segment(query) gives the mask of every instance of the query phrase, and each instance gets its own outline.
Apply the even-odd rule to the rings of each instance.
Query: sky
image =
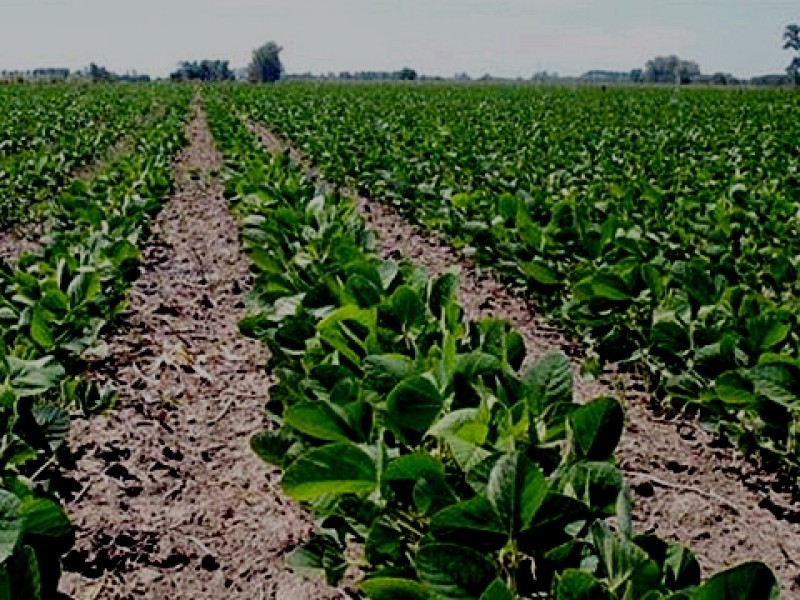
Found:
[[[0,69],[30,69],[38,67],[83,68],[93,61],[119,73],[132,70],[158,76],[168,75],[181,60],[226,59],[236,68],[248,64],[253,48],[273,39],[283,47],[282,61],[290,73],[401,69],[406,65],[424,74],[450,76],[463,71],[475,77],[488,73],[498,76],[526,77],[543,70],[574,76],[591,69],[626,70],[643,67],[648,58],[672,53],[698,62],[705,73],[724,71],[741,77],[783,72],[791,57],[782,47],[781,37],[787,23],[800,22],[800,0],[137,0],[0,0]]]

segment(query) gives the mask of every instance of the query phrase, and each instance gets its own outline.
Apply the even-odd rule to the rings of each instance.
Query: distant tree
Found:
[[[731,74],[722,72],[717,72],[710,76],[711,83],[715,85],[735,85],[737,82],[736,78]]]
[[[88,76],[91,80],[96,82],[103,81],[110,81],[114,79],[114,74],[109,71],[105,67],[99,66],[92,62],[88,68],[87,72]]]
[[[251,64],[249,70],[250,80],[256,82],[267,82],[271,83],[279,80],[283,74],[284,70],[280,57],[283,48],[277,45],[273,40],[254,50]]]
[[[204,60],[199,62],[182,61],[179,65],[178,69],[169,76],[174,81],[188,80],[215,81],[233,80],[236,76],[230,68],[228,60]]]
[[[631,82],[636,83],[641,83],[644,79],[644,71],[641,69],[634,69],[630,71],[629,77]]]
[[[787,69],[789,77],[795,85],[800,84],[800,25],[796,24],[791,24],[786,27],[784,34],[784,44],[783,48],[786,50],[791,50],[795,53]]]
[[[696,77],[700,75],[700,69],[698,64],[693,61],[683,60],[673,54],[669,56],[659,56],[647,62],[644,71],[644,80],[651,83],[675,83],[684,84],[689,83]]]
[[[418,76],[416,70],[406,67],[397,72],[397,78],[401,80],[405,80],[412,81],[417,80]]]

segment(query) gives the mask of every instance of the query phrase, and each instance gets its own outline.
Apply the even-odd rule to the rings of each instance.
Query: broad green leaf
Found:
[[[696,586],[700,583],[701,573],[700,565],[692,552],[682,545],[665,541],[653,535],[637,536],[633,541],[647,552],[650,557],[660,566],[662,575],[662,583],[667,589],[676,590]]]
[[[47,356],[37,360],[23,360],[9,354],[6,358],[9,369],[9,379],[17,394],[21,396],[38,396],[57,386],[65,376],[65,370],[53,356]]]
[[[72,532],[72,524],[61,506],[46,498],[29,497],[23,500],[21,506],[21,512],[26,534],[56,538],[68,535]]]
[[[479,600],[515,600],[515,597],[501,578],[497,578],[481,595]]]
[[[416,453],[398,457],[389,463],[384,473],[384,481],[396,481],[407,480],[416,481],[421,477],[427,475],[440,476],[444,477],[444,466],[440,461],[428,454],[420,453]]]
[[[458,288],[458,276],[454,273],[450,272],[445,274],[434,280],[431,289],[429,299],[429,304],[431,312],[437,318],[441,315],[447,304],[454,299]]]
[[[34,405],[31,411],[41,433],[47,441],[52,451],[54,452],[63,445],[69,432],[70,426],[70,417],[67,411],[58,406],[50,404]]]
[[[5,490],[0,490],[0,564],[3,564],[14,552],[23,532],[22,508],[19,499],[11,493]]]
[[[780,587],[773,573],[765,564],[758,562],[750,562],[732,568],[717,574],[712,577],[691,596],[692,600],[777,600],[780,596]]]
[[[363,581],[358,585],[367,598],[371,600],[432,600],[432,594],[419,582],[407,579],[387,577],[376,577]]]
[[[395,291],[390,300],[393,312],[398,319],[403,330],[406,331],[414,326],[423,324],[427,317],[426,307],[424,302],[420,295],[408,286],[401,286]]]
[[[758,352],[764,352],[784,342],[792,328],[792,318],[789,312],[783,311],[772,311],[767,313],[748,319],[746,323],[748,343]]]
[[[395,563],[403,558],[406,549],[407,535],[403,530],[397,527],[389,517],[382,517],[374,520],[364,545],[364,550],[367,560],[373,565],[388,563]]]
[[[579,301],[593,301],[597,300],[617,302],[623,302],[632,299],[624,281],[617,275],[610,273],[598,273],[577,283],[575,287],[575,292],[576,296]]]
[[[658,585],[660,578],[658,565],[648,555],[644,550],[631,541],[614,532],[608,526],[598,521],[591,527],[591,535],[598,552],[611,589],[620,591],[625,590],[627,597],[634,598],[642,597],[645,593]]]
[[[618,401],[612,398],[607,397],[596,399],[572,412],[569,417],[574,449],[579,457],[595,461],[605,460],[612,456],[621,437],[624,426],[624,412]]]
[[[556,578],[553,594],[553,600],[613,600],[614,596],[610,592],[603,584],[590,573],[585,571],[574,569],[567,569]]]
[[[364,384],[366,388],[383,393],[388,393],[403,380],[409,377],[414,371],[414,364],[412,360],[400,354],[387,354],[383,355],[369,355],[363,360],[364,378]]]
[[[752,405],[755,400],[753,392],[753,385],[741,374],[735,371],[731,371],[722,374],[714,383],[714,389],[721,400],[730,405],[735,406],[745,406]]]
[[[46,351],[52,350],[55,344],[55,333],[51,327],[52,321],[52,315],[37,305],[33,309],[30,322],[30,335],[32,340],[38,345]]]
[[[468,548],[452,544],[429,544],[421,548],[416,557],[416,569],[421,581],[438,596],[453,600],[473,600],[484,592],[497,576],[497,567],[484,555]]]
[[[534,404],[530,407],[538,414],[538,410],[551,403],[572,401],[572,374],[570,362],[562,353],[550,353],[539,359],[525,372],[523,382],[530,388]]]
[[[524,275],[531,279],[536,283],[542,286],[549,287],[556,286],[562,282],[556,272],[541,261],[531,261],[526,263],[521,263],[520,267]]]
[[[373,492],[377,486],[377,475],[376,466],[371,456],[353,444],[331,444],[311,451],[297,459],[283,474],[282,485],[285,492],[296,501],[312,501],[325,496],[337,496],[347,494],[367,495]]]
[[[556,479],[557,489],[566,495],[573,497],[589,506],[594,510],[610,516],[616,514],[620,495],[624,493],[624,482],[621,474],[615,466],[606,462],[597,462],[579,461],[568,466],[559,473]]]
[[[292,551],[287,557],[286,561],[288,566],[294,571],[307,576],[320,578],[324,577],[329,586],[337,586],[344,575],[347,565],[344,554],[344,548],[330,535],[314,535],[311,539]]]
[[[70,303],[73,309],[91,302],[97,295],[101,293],[102,288],[100,279],[96,271],[83,271],[77,274],[75,278],[70,283],[67,290],[67,295],[70,299]]]
[[[423,432],[428,429],[442,409],[444,400],[434,384],[424,376],[414,376],[403,381],[390,392],[387,399],[389,418],[394,425],[417,432]]]
[[[283,437],[280,432],[272,431],[264,431],[252,436],[250,442],[251,448],[257,456],[267,463],[274,466],[282,467],[285,463],[286,455],[294,442]]]
[[[529,527],[548,493],[548,484],[539,467],[519,452],[501,456],[491,472],[486,493],[488,499],[496,513],[505,524],[506,530],[510,536]]]
[[[359,436],[350,426],[343,414],[343,410],[338,410],[336,406],[331,403],[323,401],[302,403],[288,408],[284,414],[284,419],[286,423],[300,432],[320,440],[344,442],[360,442]]]
[[[488,552],[500,550],[510,539],[509,523],[497,513],[491,504],[484,498],[479,495],[471,499],[448,507],[435,514],[431,521],[431,533],[437,541],[453,543]]]

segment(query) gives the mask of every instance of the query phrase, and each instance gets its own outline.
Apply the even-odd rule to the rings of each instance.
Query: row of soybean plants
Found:
[[[282,491],[311,510],[316,522],[314,537],[291,553],[288,564],[297,570],[323,575],[332,586],[345,583],[357,594],[378,600],[456,598],[489,600],[554,597],[559,599],[774,598],[778,586],[767,566],[750,562],[717,575],[702,583],[698,562],[686,547],[632,532],[625,482],[615,465],[614,453],[623,428],[623,411],[617,400],[604,396],[581,406],[574,401],[569,360],[553,353],[523,369],[525,349],[521,336],[504,320],[467,321],[456,297],[457,281],[453,273],[433,278],[412,264],[379,259],[372,248],[374,240],[350,199],[318,189],[286,155],[267,156],[232,108],[225,92],[207,91],[210,126],[227,167],[226,194],[241,220],[243,246],[251,258],[254,281],[249,298],[250,314],[239,324],[242,332],[263,342],[270,350],[269,370],[274,379],[266,406],[274,426],[252,437],[252,448],[263,460],[282,469]]]
[[[47,199],[61,191],[70,181],[79,168],[103,158],[114,144],[119,142],[164,110],[161,106],[159,88],[155,86],[113,85],[104,86],[66,84],[42,86],[23,85],[3,87],[0,91],[0,227],[39,217],[46,207]]]
[[[184,144],[183,129],[188,112],[189,92],[178,88],[162,91],[163,117],[134,133],[130,151],[115,158],[92,181],[74,181],[63,193],[48,200],[49,234],[38,251],[22,255],[14,266],[0,261],[0,503],[0,598],[54,598],[60,574],[60,558],[73,545],[73,527],[63,508],[58,481],[68,453],[65,443],[73,417],[90,415],[111,407],[115,395],[80,377],[88,360],[103,344],[103,336],[125,308],[129,286],[137,276],[141,260],[140,246],[148,234],[148,222],[171,191],[171,156]]]
[[[654,389],[674,407],[700,414],[706,426],[731,439],[746,451],[759,453],[797,478],[800,474],[800,271],[800,209],[800,151],[795,141],[800,134],[800,95],[774,92],[677,91],[669,89],[584,89],[477,86],[330,86],[286,85],[263,90],[239,89],[229,93],[252,117],[267,123],[312,158],[329,179],[393,204],[412,221],[438,231],[541,304],[602,360],[628,363],[648,376]]]

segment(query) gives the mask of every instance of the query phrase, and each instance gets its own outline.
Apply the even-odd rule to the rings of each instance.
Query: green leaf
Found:
[[[561,281],[556,272],[541,261],[532,261],[525,263],[521,263],[520,267],[524,275],[531,279],[536,283],[545,287],[550,287],[558,285]]]
[[[758,562],[750,562],[732,568],[715,575],[691,595],[692,600],[777,600],[780,596],[780,587],[773,573],[765,564]]]
[[[529,527],[548,493],[548,484],[539,467],[522,454],[517,452],[500,457],[491,472],[486,493],[488,499],[496,513],[505,524],[506,531],[512,536],[521,530]]]
[[[458,289],[458,278],[455,273],[449,272],[434,280],[431,288],[429,302],[431,313],[438,319],[446,307],[450,302],[454,300]]]
[[[344,548],[331,536],[318,534],[288,554],[286,561],[288,567],[294,571],[307,576],[319,578],[324,577],[329,586],[337,586],[344,575],[347,565],[344,554]]]
[[[498,551],[509,541],[509,530],[508,523],[498,515],[489,501],[480,496],[476,496],[469,500],[458,503],[443,509],[434,515],[431,521],[431,532],[436,541],[453,543],[487,552]]]
[[[435,385],[428,378],[421,376],[415,376],[405,380],[396,386],[390,393],[387,399],[389,417],[392,423],[399,427],[421,433],[428,429],[442,409],[444,400]]]
[[[68,535],[72,532],[72,524],[63,508],[58,504],[46,498],[38,498],[30,497],[23,500],[21,506],[21,512],[26,534],[56,538]]]
[[[624,412],[619,402],[612,398],[606,397],[596,399],[572,412],[569,418],[572,435],[573,447],[579,457],[594,461],[600,461],[605,460],[612,456],[621,437],[624,427]]]
[[[574,536],[569,533],[573,524],[586,521],[591,518],[591,511],[586,504],[568,496],[556,493],[549,493],[537,512],[530,528],[521,534],[518,541],[520,549],[531,554],[548,551],[571,540]]]
[[[428,454],[418,453],[398,457],[392,460],[388,465],[384,473],[384,481],[399,481],[406,480],[417,481],[420,477],[428,475],[444,477],[445,472],[444,466],[440,461]]]
[[[515,598],[502,579],[498,578],[480,595],[479,600],[514,600]]]
[[[6,358],[9,370],[9,378],[14,389],[19,396],[38,396],[57,386],[65,376],[65,370],[54,357],[48,356],[32,361],[21,359],[9,354]]]
[[[644,550],[631,541],[614,532],[605,523],[597,522],[591,527],[591,534],[601,560],[610,588],[616,590],[626,590],[627,597],[638,598],[657,586],[660,580],[660,574],[658,566]]]
[[[250,442],[251,448],[257,456],[268,464],[275,466],[282,467],[285,463],[286,455],[294,442],[283,437],[280,432],[272,431],[264,431],[252,436]]]
[[[786,311],[773,311],[751,318],[746,321],[747,339],[748,344],[757,352],[764,352],[784,342],[792,328],[792,315]]]
[[[302,456],[285,471],[282,480],[282,486],[287,495],[297,501],[313,501],[325,496],[338,496],[346,494],[366,495],[372,493],[378,485],[376,466],[371,456],[353,444],[330,444],[314,450]]]
[[[575,289],[576,298],[580,301],[587,301],[602,300],[616,302],[620,302],[627,301],[631,299],[628,289],[624,281],[617,275],[610,273],[598,273],[577,283]]]
[[[67,411],[58,406],[50,404],[33,406],[31,411],[35,420],[52,451],[54,452],[63,445],[66,440],[70,427],[70,417]]]
[[[701,571],[699,563],[692,552],[680,544],[668,542],[652,535],[638,536],[633,540],[637,545],[645,550],[651,558],[660,566],[662,575],[662,584],[668,589],[675,590],[687,588],[699,585],[701,577]]]
[[[555,484],[561,492],[568,496],[574,497],[593,509],[609,516],[615,514],[620,497],[624,492],[624,481],[621,474],[615,466],[606,462],[596,462],[580,461],[570,465],[558,474]]]
[[[94,270],[80,272],[70,283],[67,290],[67,295],[73,308],[79,307],[92,301],[102,290],[101,282],[98,274]]]
[[[433,600],[430,592],[419,582],[407,579],[387,577],[376,577],[361,582],[360,588],[367,598],[371,600]]]
[[[486,441],[489,432],[488,415],[476,409],[461,409],[446,413],[431,427],[427,434],[443,439],[447,442],[455,458],[462,470],[468,471],[488,457],[490,452],[481,447]]]
[[[42,576],[49,574],[41,573],[36,553],[31,546],[22,545],[11,558],[6,565],[9,570],[11,593],[7,598],[11,600],[21,599],[30,600],[42,600]],[[0,595],[3,591],[1,583],[0,585]]]
[[[524,374],[523,381],[530,390],[535,404],[532,408],[536,414],[542,407],[552,403],[572,401],[572,376],[571,365],[568,358],[560,353],[550,353],[539,359]]]
[[[407,286],[401,286],[395,291],[390,300],[393,312],[398,319],[403,330],[406,331],[414,326],[423,324],[427,316],[426,308],[422,298],[414,290]]]
[[[497,568],[486,556],[468,548],[452,544],[430,544],[422,547],[416,557],[416,567],[420,580],[438,596],[452,600],[473,600],[481,595],[492,583],[497,576]]]
[[[0,489],[0,564],[4,563],[14,552],[17,545],[23,532],[23,525],[21,504],[18,498],[10,492]]]
[[[375,565],[387,563],[395,563],[401,560],[404,556],[406,549],[407,534],[397,527],[390,518],[385,516],[374,520],[364,545],[365,555],[370,564]]]
[[[557,577],[553,594],[554,600],[613,600],[614,596],[610,593],[604,585],[590,573],[585,571],[574,569],[567,569]]]
[[[388,393],[403,380],[409,377],[414,371],[414,364],[412,360],[400,354],[387,354],[383,355],[369,355],[363,360],[364,378],[364,384],[366,388],[382,393]]]
[[[724,373],[718,377],[714,383],[714,388],[719,398],[724,402],[732,406],[748,406],[753,404],[756,400],[753,390],[753,385],[741,373],[734,371]]]
[[[46,351],[52,350],[55,344],[55,335],[50,325],[52,322],[52,314],[37,305],[33,308],[30,323],[30,335],[32,340],[39,346]]]
[[[324,441],[357,442],[362,441],[349,425],[342,411],[331,403],[322,401],[306,402],[288,408],[284,414],[284,419],[287,424],[304,434]]]

